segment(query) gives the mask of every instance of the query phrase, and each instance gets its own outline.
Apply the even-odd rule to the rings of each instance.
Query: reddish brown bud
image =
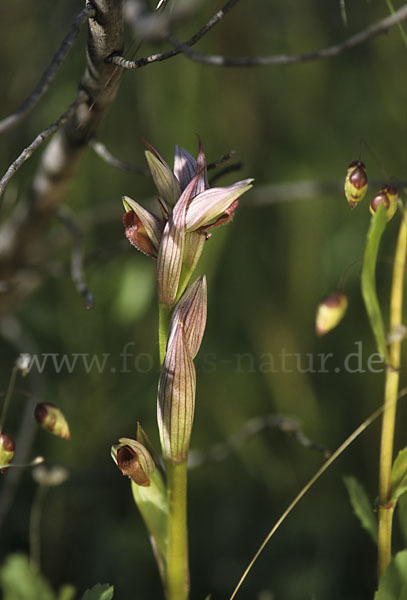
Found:
[[[70,439],[70,433],[68,424],[61,410],[55,405],[51,403],[46,402],[42,403],[37,403],[35,410],[35,419],[39,425],[49,432],[59,437],[66,439]]]
[[[14,457],[15,445],[13,438],[9,434],[0,433],[0,472],[5,471],[7,467],[10,463]]]
[[[385,208],[387,221],[389,221],[394,215],[397,209],[398,191],[396,187],[391,185],[386,185],[371,199],[370,204],[370,211],[372,215],[376,212],[379,205],[383,205]]]
[[[344,187],[345,195],[350,207],[353,208],[360,202],[366,193],[368,184],[368,180],[366,172],[366,167],[362,161],[358,160],[351,163],[347,170]]]

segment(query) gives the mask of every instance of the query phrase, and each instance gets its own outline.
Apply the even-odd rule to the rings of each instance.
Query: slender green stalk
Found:
[[[170,319],[170,315],[171,311],[169,307],[164,304],[159,304],[159,349],[160,363],[162,364],[164,360],[166,349]]]
[[[389,346],[389,362],[386,373],[385,392],[385,409],[383,415],[380,456],[379,485],[378,549],[378,576],[381,577],[389,564],[391,557],[391,544],[392,522],[394,507],[390,506],[391,494],[391,474],[393,458],[393,450],[399,380],[401,341],[396,335]],[[402,321],[402,314],[407,242],[407,213],[404,213],[399,232],[394,263],[390,307],[390,332],[395,334]]]
[[[33,502],[30,515],[29,535],[30,553],[30,563],[36,570],[40,571],[41,561],[41,519],[45,497],[48,487],[40,484],[36,491]]]
[[[407,37],[403,27],[401,23],[399,21],[398,26],[399,30],[402,37],[406,46],[407,46]],[[386,3],[389,9],[390,14],[394,14],[395,13],[395,9],[394,8],[391,0],[386,0]]]
[[[0,433],[2,432],[4,424],[5,419],[8,409],[14,390],[16,378],[17,374],[20,368],[16,365],[13,369],[10,378],[10,380],[6,396],[3,405],[0,420]]]
[[[189,593],[188,539],[187,528],[187,461],[180,463],[166,461],[166,471],[168,506],[168,541],[166,557],[166,600],[187,600]],[[159,304],[159,342],[160,362],[163,363],[165,356],[171,312],[170,308],[163,304]]]
[[[188,549],[187,526],[187,462],[177,463],[168,461],[166,465],[167,481],[167,487],[169,506],[168,535],[167,559],[166,563],[167,567],[167,600],[187,600],[189,592]]]
[[[253,566],[268,543],[282,524],[300,501],[316,482],[338,458],[383,412],[386,406],[382,405],[366,419],[359,426],[331,455],[297,495],[280,517],[271,529],[251,560],[248,566],[244,572],[229,599],[234,600],[245,579],[246,579]],[[402,393],[398,396],[401,397]]]

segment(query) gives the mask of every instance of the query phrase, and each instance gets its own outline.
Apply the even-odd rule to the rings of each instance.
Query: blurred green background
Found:
[[[208,325],[196,363],[198,387],[192,449],[204,451],[234,433],[252,418],[276,413],[298,418],[309,438],[334,450],[383,400],[383,373],[368,372],[366,364],[375,348],[360,294],[358,262],[349,270],[345,287],[351,305],[341,326],[321,340],[314,335],[314,314],[319,301],[337,286],[348,266],[361,258],[369,221],[367,202],[351,213],[343,196],[342,183],[348,164],[359,157],[360,139],[364,138],[379,158],[362,149],[370,179],[382,183],[384,169],[396,181],[405,179],[407,118],[406,49],[398,28],[334,59],[283,67],[224,69],[191,63],[182,56],[126,74],[99,138],[120,159],[144,167],[144,138],[171,163],[175,143],[197,154],[197,133],[202,137],[209,163],[233,148],[243,170],[223,177],[220,186],[249,176],[256,179],[255,188],[243,197],[233,223],[216,231],[206,246],[198,271],[208,274]],[[44,241],[50,248],[43,284],[4,321],[3,331],[20,325],[22,346],[5,337],[1,342],[1,393],[5,393],[13,363],[20,352],[108,355],[104,369],[87,372],[80,359],[71,373],[47,363],[44,372],[19,381],[5,429],[16,437],[29,396],[60,405],[69,420],[72,440],[68,443],[37,430],[29,456],[44,454],[47,464],[61,464],[70,470],[70,479],[47,495],[42,524],[42,569],[55,587],[70,581],[81,591],[97,581],[113,583],[119,600],[161,598],[160,583],[144,527],[131,498],[130,487],[110,458],[110,447],[121,436],[134,437],[138,419],[156,442],[155,407],[158,370],[157,312],[155,302],[155,262],[123,243],[121,195],[149,203],[155,194],[151,179],[122,172],[109,166],[89,150],[71,186],[65,202],[85,231],[86,274],[96,307],[87,312],[69,276],[70,238],[59,222],[53,222]],[[263,538],[288,504],[323,462],[323,456],[278,431],[264,430],[222,461],[191,470],[189,485],[191,599],[202,599],[211,592],[214,600],[228,597]],[[296,600],[307,599],[354,600],[372,597],[376,584],[375,547],[352,513],[342,476],[354,473],[365,486],[372,501],[376,498],[380,425],[376,421],[312,489],[278,531],[254,567],[237,598]],[[342,21],[339,0],[242,1],[196,46],[199,51],[233,56],[300,53],[331,45],[384,17],[388,11],[384,0],[347,2],[348,27]],[[78,1],[51,3],[41,0],[18,0],[0,5],[1,116],[7,116],[30,93],[83,3]],[[3,172],[34,136],[62,113],[73,97],[84,66],[84,30],[44,100],[20,126],[3,136],[0,157]],[[9,551],[28,551],[29,514],[36,488],[28,468],[22,476],[2,526],[0,545],[2,562]],[[388,227],[380,252],[384,260],[378,269],[378,286],[386,318],[392,256],[397,228],[397,217]],[[4,202],[9,207],[26,193],[39,159],[38,152],[10,182]],[[177,37],[187,39],[222,6],[212,0],[200,4],[194,17],[177,29]],[[406,405],[400,402],[397,447],[406,444]],[[306,180],[316,183],[315,193],[295,194],[290,185]],[[350,360],[354,373],[342,369],[346,356],[361,349],[363,373],[355,358]],[[325,372],[318,372],[318,354],[334,353]],[[144,44],[138,57],[166,48]],[[124,368],[121,355],[128,343],[132,355]],[[288,359],[285,370],[280,356],[283,352],[299,356]],[[276,192],[276,185],[288,186],[283,200]],[[307,372],[308,356],[313,355],[315,372]],[[4,495],[8,472],[1,479],[0,495]],[[400,549],[402,540],[395,531],[394,546]],[[332,183],[324,193],[316,191],[325,182]],[[266,368],[273,356],[274,372]],[[128,49],[134,40],[127,31]]]

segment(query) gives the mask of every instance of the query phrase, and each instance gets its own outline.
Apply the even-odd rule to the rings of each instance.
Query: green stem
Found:
[[[167,600],[187,600],[189,592],[188,549],[187,526],[187,462],[177,463],[167,461],[166,467],[168,500],[169,506],[168,535],[167,559],[166,563],[167,571],[167,587],[166,591],[167,595]]]
[[[33,502],[30,515],[29,535],[30,555],[30,565],[39,572],[41,563],[41,518],[43,510],[43,506],[48,486],[40,484],[36,491]]]
[[[399,21],[398,26],[399,30],[404,42],[406,45],[407,47],[407,37],[403,27],[401,23]],[[386,0],[386,3],[389,9],[390,14],[394,14],[395,11],[391,0]]]
[[[18,366],[14,366],[10,378],[10,380],[6,396],[3,404],[2,411],[0,419],[0,434],[3,430],[4,422],[8,409],[14,390],[16,378],[17,374],[19,370]]]
[[[166,349],[170,319],[171,310],[168,306],[164,304],[159,304],[159,349],[160,363],[162,364],[165,357]]]
[[[380,579],[391,560],[391,543],[393,509],[390,505],[391,497],[391,476],[393,457],[394,433],[395,428],[400,365],[401,341],[397,336],[390,344],[389,351],[389,362],[386,373],[385,392],[385,407],[383,415],[380,456],[379,485],[378,549],[378,575]],[[404,213],[399,232],[393,269],[393,275],[390,306],[390,330],[393,334],[402,323],[402,313],[407,242],[407,213]]]

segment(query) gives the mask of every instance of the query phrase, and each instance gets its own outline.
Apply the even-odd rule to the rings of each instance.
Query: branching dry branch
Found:
[[[59,130],[73,115],[77,107],[87,99],[87,95],[85,91],[80,91],[72,104],[68,108],[59,118],[59,119],[36,136],[32,143],[27,146],[10,166],[5,174],[0,181],[0,198],[1,198],[7,185],[11,179],[18,170],[44,142]]]
[[[61,46],[44,72],[38,84],[32,93],[15,112],[0,121],[0,134],[15,126],[25,117],[30,113],[43,96],[56,75],[59,68],[62,64],[77,37],[82,26],[89,18],[95,16],[96,12],[92,6],[88,5],[76,17],[68,33],[62,42]]]
[[[83,251],[84,234],[78,222],[66,210],[60,209],[58,212],[58,216],[60,220],[70,233],[72,237],[73,244],[71,258],[71,275],[74,283],[80,295],[84,297],[87,309],[93,308],[94,304],[93,296],[89,289],[85,279],[83,265],[84,258]]]
[[[335,57],[345,51],[355,47],[379,35],[384,33],[407,18],[407,4],[406,4],[392,14],[371,26],[335,45],[329,47],[306,53],[297,55],[278,55],[259,57],[250,57],[246,56],[238,57],[227,57],[220,55],[208,55],[198,53],[191,49],[189,44],[181,42],[172,36],[168,36],[168,41],[173,44],[176,49],[182,52],[190,59],[197,62],[214,66],[231,67],[251,67],[285,65],[299,63],[316,60]]]
[[[87,67],[79,85],[79,101],[55,123],[42,132],[10,167],[0,183],[0,195],[15,172],[44,140],[57,130],[42,156],[40,163],[25,201],[20,203],[0,228],[0,279],[3,283],[3,289],[11,291],[1,298],[4,311],[16,302],[13,296],[17,288],[22,296],[31,289],[24,270],[27,265],[31,268],[40,265],[46,255],[42,238],[44,233],[63,198],[69,183],[85,151],[89,145],[110,164],[138,173],[145,171],[118,160],[99,142],[94,141],[107,110],[114,99],[121,79],[122,71],[117,69],[117,65],[134,69],[169,58],[182,52],[190,58],[208,64],[227,66],[262,66],[290,64],[335,56],[384,32],[407,18],[407,3],[391,15],[337,45],[301,55],[282,55],[266,57],[231,57],[204,55],[195,52],[190,48],[212,29],[236,4],[238,0],[229,0],[197,33],[184,43],[168,36],[169,27],[175,22],[173,13],[141,15],[151,22],[151,31],[158,31],[163,23],[164,37],[177,46],[167,52],[133,61],[126,61],[123,57],[123,13],[122,0],[92,0],[92,7],[87,2],[87,7],[77,17],[62,45],[42,77],[35,91],[18,111],[0,122],[0,128],[11,127],[30,110],[44,93],[71,46],[83,21],[88,18]],[[192,10],[196,2],[185,2],[176,7],[181,15]],[[274,201],[269,194],[262,199],[257,199],[257,203]],[[157,27],[153,26],[154,19],[159,19]],[[227,169],[238,168],[239,165],[230,165]]]
[[[115,98],[120,80],[120,74],[114,66],[105,61],[110,55],[124,52],[122,0],[92,0],[94,16],[88,19],[87,59],[87,67],[78,87],[82,101],[76,105],[71,117],[52,139],[43,154],[31,187],[24,202],[20,202],[15,210],[0,228],[0,280],[6,281],[10,290],[18,290],[20,295],[26,294],[38,283],[26,277],[25,266],[40,264],[45,260],[49,260],[49,251],[41,240],[43,235],[63,198],[72,177],[88,145],[89,140],[95,137],[108,109]],[[15,303],[15,295],[11,294],[1,296],[1,310],[6,311]]]
[[[268,415],[263,417],[255,417],[246,422],[242,428],[229,437],[227,441],[213,445],[206,451],[191,450],[189,457],[189,468],[196,468],[208,462],[218,462],[224,460],[231,454],[238,449],[250,439],[265,429],[276,429],[294,437],[300,445],[315,451],[322,453],[325,458],[330,457],[330,452],[327,448],[312,441],[304,435],[298,422],[296,419],[279,415]]]
[[[163,53],[159,53],[133,61],[121,56],[113,56],[109,58],[109,61],[119,67],[130,70],[135,70],[155,62],[160,62],[182,53],[182,50],[178,49],[173,49]],[[230,11],[239,0],[228,0],[224,7],[217,12],[201,29],[188,40],[184,43],[188,46],[192,46],[205,36],[216,24],[220,22],[224,15]]]
[[[232,163],[228,165],[214,174],[209,180],[210,187],[214,184],[214,183],[225,175],[229,173],[238,171],[242,169],[243,167],[243,162],[241,161],[237,161],[239,162]]]

